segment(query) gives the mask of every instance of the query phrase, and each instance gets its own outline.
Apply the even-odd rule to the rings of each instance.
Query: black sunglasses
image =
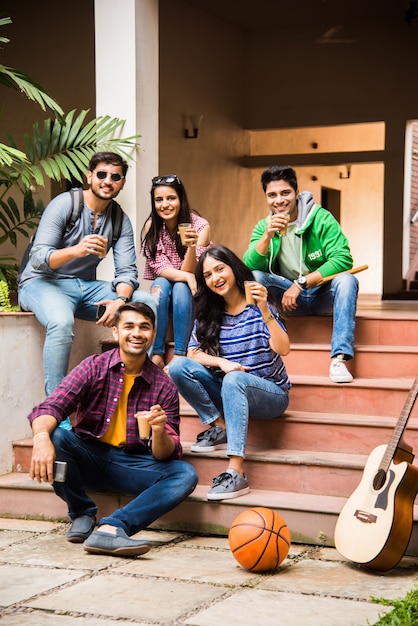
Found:
[[[121,174],[117,173],[110,173],[106,171],[98,171],[97,170],[96,175],[99,180],[105,180],[109,175],[112,181],[113,182],[119,182],[123,177]]]
[[[175,182],[179,185],[181,185],[181,182],[179,178],[175,175],[167,175],[163,176],[158,176],[153,178],[152,181],[152,185],[169,184]]]

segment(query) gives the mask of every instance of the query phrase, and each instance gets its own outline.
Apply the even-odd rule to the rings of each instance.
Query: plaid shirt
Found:
[[[181,269],[181,266],[184,260],[178,254],[174,241],[171,237],[164,222],[160,230],[155,259],[151,257],[149,249],[146,243],[143,247],[143,253],[146,258],[145,268],[143,278],[150,280],[155,280],[165,270],[169,268]],[[196,232],[199,234],[208,223],[204,218],[191,212],[191,223]],[[208,246],[196,246],[196,258],[199,259],[202,253],[212,245],[211,241]]]
[[[120,358],[119,348],[115,348],[98,355],[93,355],[85,359],[71,371],[47,398],[33,409],[28,418],[31,424],[37,417],[45,414],[54,416],[59,423],[72,413],[76,412],[74,431],[82,438],[98,439],[106,432],[120,397],[124,380],[124,365]],[[180,458],[182,452],[179,429],[179,398],[177,389],[173,381],[147,358],[141,374],[137,376],[128,398],[125,450],[146,454],[151,450],[140,440],[135,412],[147,410],[154,404],[160,404],[167,416],[166,431],[175,443],[175,449],[171,458]]]

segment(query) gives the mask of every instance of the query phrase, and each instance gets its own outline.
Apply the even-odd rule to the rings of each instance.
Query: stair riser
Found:
[[[335,423],[324,421],[290,419],[285,417],[271,420],[250,420],[247,439],[247,446],[255,447],[262,451],[267,448],[275,450],[300,450],[320,452],[325,450],[329,452],[360,454],[368,455],[376,446],[389,443],[398,419],[393,417],[388,423],[383,424]],[[198,417],[182,416],[181,421],[181,440],[189,444],[195,442],[197,436],[204,428]],[[26,445],[14,445],[14,463],[13,470],[17,472],[29,472],[32,450],[30,439]],[[418,420],[410,417],[405,432],[405,440],[412,448],[414,452],[418,452]]]
[[[293,463],[272,463],[267,460],[260,462],[247,458],[244,465],[244,469],[248,477],[250,488],[255,489],[285,491],[287,492],[348,497],[354,490],[360,482],[363,471],[363,467],[354,468],[334,467],[326,465],[309,465]],[[212,484],[212,479],[227,468],[227,458],[211,458],[196,454],[184,457],[195,467],[199,477],[199,484]]]
[[[236,500],[226,501],[220,503],[188,499],[172,511],[158,519],[151,527],[172,530],[180,530],[199,533],[208,533],[222,536],[226,536],[233,521],[238,515],[248,508],[246,504]],[[70,521],[66,512],[66,505],[51,491],[40,494],[35,490],[17,490],[10,489],[2,491],[2,497],[0,507],[0,515],[38,519],[48,519],[64,521]],[[317,544],[320,538],[326,537],[326,545],[333,545],[333,536],[337,515],[307,511],[301,515],[300,511],[291,509],[285,510],[271,506],[270,508],[282,516],[291,530],[292,541],[296,542]],[[92,494],[94,500],[98,506],[98,518],[109,515],[126,502],[111,494],[102,495]]]
[[[277,450],[284,449],[288,450],[323,451],[342,453],[363,454],[368,455],[374,447],[382,444],[388,444],[398,419],[393,418],[393,424],[384,426],[380,425],[359,424],[323,423],[319,421],[306,421],[288,420],[284,417],[272,420],[250,420],[247,441],[248,446],[256,447],[261,451],[267,448]],[[197,418],[184,417],[181,421],[181,441],[192,443],[196,441],[196,436],[204,427]],[[405,435],[405,440],[418,454],[418,420],[409,419]]]
[[[358,387],[353,384],[336,384],[325,387],[299,384],[294,385],[290,393],[289,410],[296,411],[320,411],[325,413],[338,414],[372,415],[393,416],[399,416],[406,398],[405,390]]]
[[[381,345],[418,346],[418,325],[416,319],[378,319],[357,317],[356,321],[355,338],[356,345]],[[289,318],[285,323],[292,343],[309,343],[330,344],[332,332],[332,318],[310,316],[310,317]]]
[[[418,350],[404,352],[401,348],[397,351],[385,351],[383,347],[380,351],[369,351],[361,348],[356,350],[354,359],[347,363],[348,368],[355,378],[376,378],[381,377],[390,379],[396,372],[396,377],[414,378],[418,370]],[[293,343],[291,352],[284,359],[285,365],[290,378],[295,375],[329,376],[330,352],[329,348],[316,349],[312,346],[308,348],[299,348],[297,343]]]
[[[277,507],[271,502],[258,505],[249,500],[241,498],[225,501],[221,503],[195,499],[191,496],[180,505],[156,521],[151,527],[162,529],[185,531],[226,536],[232,523],[236,517],[250,506],[267,506],[283,517],[291,531],[292,542],[300,543],[333,545],[334,530],[338,517],[338,511],[323,512],[302,507]],[[66,505],[53,493],[52,489],[39,490],[31,486],[26,489],[3,489],[0,501],[0,514],[15,517],[35,518],[68,521]],[[110,494],[91,494],[98,507],[98,517],[108,516],[129,500]],[[415,520],[410,541],[405,555],[417,556],[418,552],[418,524]]]

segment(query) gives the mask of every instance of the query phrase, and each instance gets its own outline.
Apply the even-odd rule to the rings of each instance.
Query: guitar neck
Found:
[[[418,391],[418,373],[409,392],[400,416],[393,432],[391,438],[384,455],[379,469],[387,472],[398,447],[414,405],[415,403]]]

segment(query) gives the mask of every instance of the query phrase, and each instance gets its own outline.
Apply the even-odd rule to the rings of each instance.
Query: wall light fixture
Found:
[[[188,139],[193,137],[193,139],[198,138],[199,131],[203,117],[203,114],[192,114],[187,116],[186,114],[185,119],[184,138]]]
[[[346,172],[345,174],[341,172],[339,174],[339,178],[342,179],[349,179],[351,174],[351,165],[347,165],[345,166]]]

